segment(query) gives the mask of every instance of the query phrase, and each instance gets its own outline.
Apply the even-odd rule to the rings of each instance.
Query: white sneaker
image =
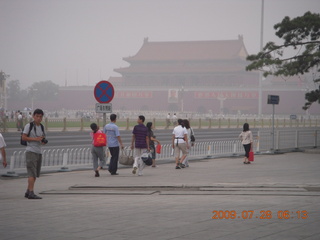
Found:
[[[139,171],[138,174],[138,176],[143,176],[143,173]]]

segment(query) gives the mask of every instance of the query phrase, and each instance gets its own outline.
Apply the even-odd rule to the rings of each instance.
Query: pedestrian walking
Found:
[[[95,177],[100,177],[99,171],[106,165],[105,156],[105,145],[104,143],[102,144],[95,143],[95,137],[97,140],[97,138],[99,135],[99,134],[103,133],[100,129],[99,131],[99,126],[95,123],[91,123],[90,128],[92,129],[92,133],[91,131],[90,134],[92,140],[92,144],[91,151],[93,162],[93,169],[95,173]],[[102,138],[106,136],[100,135]],[[106,140],[101,139],[103,140],[101,142],[106,141]],[[97,136],[94,135],[96,135],[97,133]]]
[[[184,119],[183,122],[184,126],[187,130],[187,135],[189,147],[190,147],[188,152],[190,152],[192,146],[194,146],[194,141],[192,141],[192,138],[194,138],[194,132],[190,125],[190,123],[188,119]],[[189,157],[188,154],[182,164],[186,166],[184,167],[189,167],[189,163],[188,159]]]
[[[244,123],[243,127],[243,131],[240,133],[239,138],[241,139],[243,147],[244,147],[245,153],[244,164],[250,164],[250,161],[248,160],[249,156],[249,153],[252,148],[253,138],[252,133],[249,128],[249,124],[248,123]]]
[[[118,175],[117,171],[118,169],[118,162],[120,147],[120,145],[122,149],[124,148],[120,135],[119,129],[117,125],[116,126],[117,116],[116,114],[111,114],[110,117],[110,123],[104,126],[103,132],[107,135],[107,145],[109,149],[111,156],[110,162],[108,170],[109,171],[111,175]]]
[[[23,126],[23,117],[21,112],[19,111],[18,110],[17,117],[17,121],[16,126],[17,124],[17,131],[21,131]]]
[[[178,123],[177,121],[178,119],[176,114],[175,112],[172,118],[173,126],[176,127]]]
[[[186,156],[187,158],[187,153],[188,153],[187,149],[189,149],[188,137],[187,135],[188,133],[186,128],[184,127],[182,119],[178,119],[178,126],[177,126],[173,129],[172,138],[172,148],[174,149],[174,153],[176,165],[176,168],[174,169],[180,169],[185,167],[185,165],[181,163],[185,160]],[[182,151],[182,156],[180,160],[180,157],[180,151]]]
[[[141,158],[141,155],[145,152],[150,151],[149,145],[148,130],[146,126],[144,124],[145,118],[143,115],[139,115],[137,122],[139,124],[135,126],[133,130],[132,140],[131,145],[131,149],[135,151],[133,168],[132,173],[135,174],[138,168],[138,176],[142,176],[143,174],[143,170],[145,166],[145,164]]]
[[[48,142],[44,129],[44,126],[41,124],[44,114],[43,110],[39,109],[35,109],[33,115],[33,122],[26,124],[24,128],[22,136],[22,140],[27,142],[25,157],[26,157],[26,164],[28,176],[28,185],[27,190],[24,196],[29,199],[43,199],[34,193],[34,186],[37,178],[39,178],[41,169],[42,161],[42,145],[47,144]]]
[[[6,144],[4,139],[1,133],[0,134],[0,160],[2,160],[2,164],[5,169],[7,166],[6,156],[6,152],[5,150]]]
[[[152,128],[153,130],[152,122],[148,122],[146,126],[147,126],[148,130],[149,145],[151,154],[152,156],[152,167],[156,167],[156,156],[155,141],[158,144],[160,144],[160,141],[157,140],[155,135],[154,134]]]
[[[169,112],[166,118],[166,129],[168,129],[171,124],[171,116]]]

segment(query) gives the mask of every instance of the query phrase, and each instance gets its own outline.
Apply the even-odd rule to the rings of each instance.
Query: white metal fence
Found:
[[[92,165],[91,148],[72,148],[70,149],[59,149],[45,150],[43,151],[42,164],[43,167],[56,167],[63,171],[68,169],[68,167],[88,167]],[[274,150],[280,150],[287,151],[304,148],[315,148],[320,147],[320,130],[304,130],[280,130],[275,132],[274,137]],[[189,152],[189,157],[200,158],[209,158],[221,156],[235,156],[244,154],[243,146],[239,140],[234,140],[231,141],[196,142]],[[262,130],[258,132],[258,137],[254,141],[253,151],[261,153],[272,150],[273,144],[273,135],[271,131]],[[10,169],[7,173],[7,176],[14,175],[16,170],[22,171],[26,169],[25,162],[25,151],[15,151],[10,158]],[[173,160],[173,150],[171,144],[162,145],[161,154],[157,154],[157,161],[168,160]],[[106,153],[107,158],[111,158],[108,150]]]

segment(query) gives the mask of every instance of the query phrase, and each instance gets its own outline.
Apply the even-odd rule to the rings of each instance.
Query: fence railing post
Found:
[[[84,129],[84,118],[81,118],[80,123],[80,131],[83,131]]]
[[[235,140],[233,143],[233,155],[236,155],[237,144]]]
[[[129,118],[127,118],[126,121],[126,130],[129,130]]]
[[[257,139],[256,152],[256,153],[260,153],[260,131],[258,131],[257,135],[258,133]]]
[[[212,155],[212,149],[210,143],[208,146],[207,157],[211,157]]]
[[[61,131],[66,131],[66,117],[64,117],[63,120],[63,130]]]
[[[45,130],[48,131],[48,118],[46,116],[45,121]]]
[[[295,133],[295,149],[298,149],[299,147],[298,141],[299,143],[299,137],[298,130],[296,130]]]
[[[63,161],[62,166],[59,171],[60,172],[67,172],[71,171],[68,167],[68,159],[69,155],[68,152],[64,152],[63,155]]]

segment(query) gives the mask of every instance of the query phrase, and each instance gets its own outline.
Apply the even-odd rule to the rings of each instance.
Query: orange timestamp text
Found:
[[[270,219],[274,218],[281,219],[307,219],[308,217],[308,212],[305,210],[300,211],[299,209],[298,211],[280,210],[276,211],[266,210],[257,211],[253,210],[245,210],[241,211],[229,210],[216,210],[212,211],[213,214],[212,219]]]

